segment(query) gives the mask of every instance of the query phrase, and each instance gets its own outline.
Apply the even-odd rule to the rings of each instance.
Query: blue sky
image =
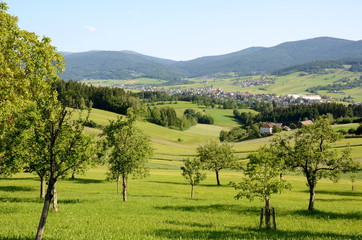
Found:
[[[93,50],[130,50],[152,56],[177,60],[190,60],[198,57],[224,54],[255,46],[271,47],[284,42],[326,36],[354,40],[361,40],[362,4],[361,0],[243,0],[105,0],[101,1],[85,0],[63,0],[59,1],[45,0],[8,0],[9,13],[19,17],[19,26],[23,29],[34,32],[41,36],[50,37],[54,46],[60,51],[77,52]]]

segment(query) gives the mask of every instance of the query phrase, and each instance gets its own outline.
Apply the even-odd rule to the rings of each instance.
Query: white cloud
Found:
[[[89,31],[94,32],[98,30],[94,27],[88,26],[83,26],[82,28]]]

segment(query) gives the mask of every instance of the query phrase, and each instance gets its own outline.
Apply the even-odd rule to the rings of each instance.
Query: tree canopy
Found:
[[[191,198],[193,198],[194,194],[194,186],[198,185],[202,180],[206,179],[206,174],[201,172],[202,166],[202,165],[199,159],[196,158],[192,160],[189,159],[185,160],[184,164],[185,165],[181,167],[182,173],[182,174],[186,180],[190,183],[191,187]]]
[[[115,121],[111,121],[109,125],[104,128],[103,133],[105,137],[105,146],[110,149],[110,153],[108,161],[109,164],[108,179],[115,180],[117,181],[117,187],[121,176],[122,177],[123,187],[123,201],[127,201],[127,184],[128,176],[131,174],[138,176],[145,176],[148,172],[146,165],[149,156],[151,156],[153,152],[153,148],[151,146],[149,137],[143,134],[143,132],[134,126],[136,118],[134,114],[130,113],[126,118],[119,118]]]
[[[215,142],[210,142],[200,146],[197,149],[197,157],[199,158],[205,169],[211,170],[215,171],[216,177],[217,185],[222,185],[220,184],[219,173],[221,169],[228,168],[234,168],[237,164],[237,159],[234,154],[234,149],[233,151],[232,145],[225,143],[219,144]]]
[[[291,184],[287,181],[281,178],[282,173],[284,169],[284,161],[280,158],[271,150],[270,146],[264,146],[259,148],[257,152],[253,153],[248,156],[249,160],[246,169],[244,169],[245,176],[241,182],[236,184],[232,183],[234,187],[238,192],[235,198],[238,199],[244,197],[252,201],[256,196],[265,203],[265,217],[266,227],[270,229],[270,199],[272,194],[280,193],[283,190],[291,188]]]
[[[22,30],[17,25],[18,21],[17,17],[12,16],[5,11],[8,9],[7,4],[1,1],[0,8],[0,80],[0,175],[7,176],[20,170],[22,165],[14,154],[19,151],[15,150],[17,147],[21,147],[21,142],[27,129],[31,126],[33,119],[32,113],[37,104],[54,97],[54,93],[51,89],[50,83],[58,79],[58,73],[63,70],[64,64],[61,54],[56,52],[56,48],[50,44],[50,39],[46,37],[40,38],[34,33]]]
[[[328,178],[334,181],[338,181],[343,171],[350,171],[358,168],[359,162],[353,161],[350,155],[350,148],[345,148],[339,152],[337,149],[332,148],[332,144],[343,137],[342,135],[332,129],[330,121],[328,117],[322,117],[313,124],[305,126],[301,129],[297,131],[292,135],[285,137],[279,137],[274,140],[272,144],[274,151],[276,151],[279,157],[283,158],[287,166],[292,170],[301,169],[306,178],[310,194],[308,210],[314,210],[315,188],[318,182],[322,178]]]

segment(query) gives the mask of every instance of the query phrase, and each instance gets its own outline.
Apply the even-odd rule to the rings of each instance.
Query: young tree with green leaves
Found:
[[[227,168],[231,168],[236,167],[237,163],[237,159],[234,154],[234,150],[232,149],[232,145],[225,143],[219,144],[215,142],[210,142],[200,146],[197,149],[197,156],[205,169],[212,170],[215,172],[216,177],[217,185],[221,185],[220,183],[219,174],[220,170]]]
[[[143,132],[134,126],[135,124],[136,117],[133,113],[129,113],[126,118],[119,118],[115,121],[111,121],[109,125],[104,128],[103,133],[105,137],[105,144],[110,150],[108,162],[109,166],[108,179],[115,180],[117,181],[117,194],[118,192],[118,183],[122,177],[123,195],[123,201],[127,201],[128,178],[130,174],[141,177],[147,175],[148,171],[146,165],[149,156],[151,156],[153,152],[153,148],[151,147],[150,138],[142,133]]]
[[[46,175],[48,179],[47,184],[47,190],[45,195],[44,204],[37,232],[36,239],[41,239],[43,234],[46,221],[50,205],[54,195],[55,185],[58,179],[66,175],[72,169],[94,159],[97,150],[94,136],[84,134],[84,128],[81,121],[72,119],[71,113],[64,107],[59,104],[49,104],[48,108],[40,110],[39,118],[32,130],[31,136],[29,136],[27,143],[30,151],[26,152],[30,159],[38,159],[38,163],[42,163],[42,169],[46,171]]]
[[[350,156],[350,148],[345,148],[340,151],[332,147],[332,144],[342,138],[341,134],[333,130],[329,119],[322,117],[317,120],[314,124],[308,125],[297,131],[293,135],[275,138],[272,144],[274,150],[278,156],[284,159],[286,166],[292,170],[301,169],[306,178],[310,196],[309,200],[308,211],[314,211],[315,193],[315,188],[318,182],[322,178],[328,178],[334,181],[338,181],[342,173],[342,172],[351,171],[358,169],[359,163],[353,160]]]
[[[280,178],[280,175],[284,169],[284,161],[275,154],[273,152],[268,146],[263,146],[255,153],[248,155],[249,161],[245,170],[244,168],[245,177],[242,182],[238,183],[239,184],[232,183],[233,187],[239,191],[235,197],[237,199],[244,197],[252,201],[256,197],[265,202],[265,222],[266,228],[270,228],[270,219],[271,215],[270,200],[272,194],[280,193],[282,190],[291,188],[291,184],[287,181]]]
[[[189,183],[190,183],[191,187],[191,198],[193,198],[194,194],[194,186],[198,185],[199,183],[205,179],[206,179],[206,174],[201,172],[202,166],[202,165],[199,159],[196,158],[192,160],[188,159],[184,161],[184,166],[181,167],[182,173],[182,174]]]

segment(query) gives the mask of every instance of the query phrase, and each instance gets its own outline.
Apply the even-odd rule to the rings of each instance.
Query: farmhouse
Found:
[[[272,134],[273,132],[273,127],[275,126],[282,130],[286,131],[290,131],[291,129],[287,126],[286,126],[281,123],[268,123],[260,127],[260,134]]]
[[[273,128],[274,124],[272,123],[268,123],[260,127],[260,134],[272,134],[273,132]]]

